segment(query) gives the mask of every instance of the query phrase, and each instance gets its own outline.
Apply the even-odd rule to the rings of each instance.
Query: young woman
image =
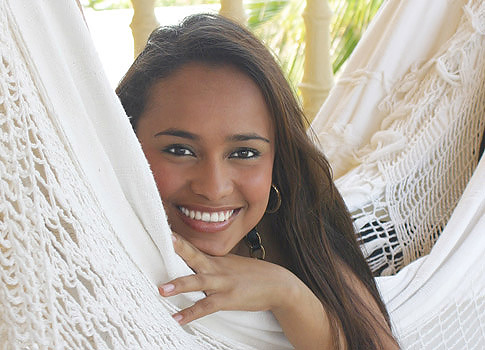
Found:
[[[289,341],[298,349],[398,349],[391,333],[388,316],[371,273],[360,251],[349,214],[332,180],[329,164],[307,135],[303,113],[292,91],[271,54],[250,32],[233,22],[216,15],[196,15],[188,18],[178,26],[157,29],[150,37],[146,47],[126,74],[116,91],[128,115],[150,164],[174,234],[174,245],[177,252],[194,271],[195,275],[179,278],[160,287],[161,296],[170,296],[191,291],[204,291],[207,297],[173,316],[182,325],[218,310],[272,310]]]

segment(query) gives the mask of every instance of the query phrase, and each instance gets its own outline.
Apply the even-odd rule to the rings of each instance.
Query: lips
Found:
[[[202,233],[216,233],[227,229],[232,223],[240,212],[241,208],[224,210],[216,210],[206,211],[210,208],[205,209],[201,208],[189,208],[181,206],[177,206],[178,215],[184,224],[193,230]]]

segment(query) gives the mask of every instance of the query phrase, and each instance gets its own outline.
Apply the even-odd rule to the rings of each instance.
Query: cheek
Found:
[[[172,164],[163,159],[159,152],[154,153],[152,152],[145,152],[148,161],[154,177],[160,196],[163,200],[167,200],[182,187],[184,182],[183,175],[180,171],[180,169]]]
[[[240,177],[239,184],[239,188],[250,205],[261,212],[261,216],[263,215],[267,205],[269,197],[270,188],[272,181],[272,164],[266,164],[262,166],[254,168],[244,172],[243,176]]]
[[[177,193],[179,189],[183,186],[183,183],[180,176],[177,176],[177,174],[166,167],[156,167],[158,168],[153,170],[156,183],[160,196],[164,201],[170,199],[173,194]]]

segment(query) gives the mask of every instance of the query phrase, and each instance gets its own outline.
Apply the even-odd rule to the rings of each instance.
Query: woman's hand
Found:
[[[272,311],[282,328],[286,336],[296,349],[332,349],[329,321],[321,303],[304,283],[288,270],[278,265],[263,261],[231,254],[221,257],[210,256],[200,251],[179,235],[174,234],[174,247],[177,254],[195,271],[195,275],[186,276],[175,279],[159,287],[160,294],[166,297],[188,292],[202,291],[207,295],[193,305],[173,315],[174,319],[182,325],[220,310],[261,311]]]
[[[264,261],[239,256],[231,254],[221,257],[210,256],[202,252],[178,235],[174,234],[174,247],[177,254],[195,271],[195,275],[184,276],[171,281],[159,287],[160,294],[166,297],[193,291],[202,291],[206,294],[205,298],[200,300],[193,305],[173,315],[174,319],[183,325],[202,317],[220,310],[266,311],[281,308],[286,304],[294,301],[298,289],[292,286],[299,286],[299,279],[289,271],[280,266]]]

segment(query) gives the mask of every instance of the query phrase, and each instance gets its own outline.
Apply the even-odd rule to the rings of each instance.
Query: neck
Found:
[[[262,245],[264,246],[266,253],[265,261],[269,262],[288,268],[289,266],[289,261],[284,258],[283,249],[282,251],[281,241],[276,233],[272,232],[269,222],[263,218],[257,225],[257,229],[260,235],[262,241]],[[243,238],[232,250],[231,253],[237,255],[246,257],[250,257],[249,249]]]

